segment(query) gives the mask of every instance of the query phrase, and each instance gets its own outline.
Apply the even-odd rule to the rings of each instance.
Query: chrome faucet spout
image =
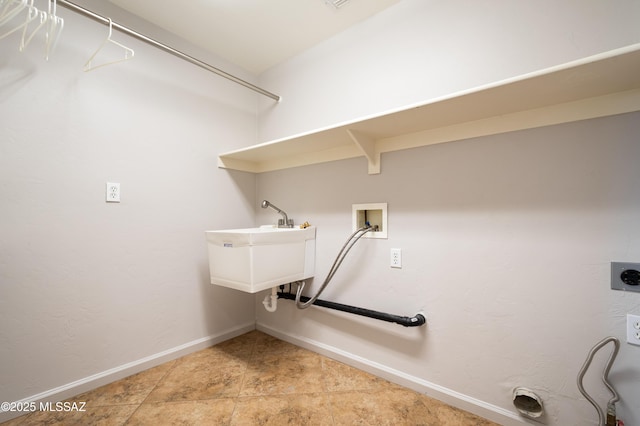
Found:
[[[289,219],[286,213],[268,201],[267,200],[263,200],[260,207],[265,208],[270,207],[283,216],[283,219],[279,219],[278,223],[278,227],[283,228],[293,228],[294,224],[293,219]]]

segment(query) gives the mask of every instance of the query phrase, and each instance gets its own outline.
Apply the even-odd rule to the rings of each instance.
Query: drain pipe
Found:
[[[277,292],[277,287],[273,287],[272,290],[271,295],[266,295],[262,303],[267,311],[270,312],[275,312],[277,308],[277,301],[278,297]]]
[[[412,317],[400,316],[358,307],[338,303],[319,299],[316,299],[312,304],[319,306],[367,317],[389,322],[396,323],[408,327],[416,327],[426,324],[426,319],[424,315],[419,313]],[[289,300],[296,300],[296,295],[291,293],[280,292],[277,297]],[[303,302],[308,302],[311,298],[305,296],[301,296],[300,299]]]

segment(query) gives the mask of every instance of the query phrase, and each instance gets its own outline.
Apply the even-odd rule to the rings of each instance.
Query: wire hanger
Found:
[[[112,33],[112,20],[108,17],[109,25],[109,33],[107,37],[104,41],[100,46],[84,65],[83,70],[86,72],[108,65],[116,63],[125,61],[131,59],[134,55],[134,51],[118,42],[111,39]],[[97,65],[93,65],[93,61],[96,56],[108,43],[113,44],[123,49],[124,49],[124,58],[111,61]]]

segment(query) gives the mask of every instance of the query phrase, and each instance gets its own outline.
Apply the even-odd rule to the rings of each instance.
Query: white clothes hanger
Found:
[[[15,17],[27,6],[27,0],[5,0],[0,6],[2,6],[2,10],[0,12],[0,26],[1,26],[12,20]]]
[[[84,65],[83,70],[86,72],[108,65],[113,64],[131,59],[134,55],[134,51],[118,42],[111,39],[112,33],[112,20],[108,17],[109,25],[109,33],[107,37],[104,41],[95,52]],[[124,49],[124,58],[111,61],[107,62],[97,65],[92,65],[96,55],[109,43],[113,44],[123,49]]]
[[[0,0],[0,26],[5,24],[19,14],[26,6],[26,0]]]
[[[1,35],[0,36],[0,40],[15,32],[29,25],[32,21],[38,17],[38,11],[33,5],[34,0],[32,0],[28,7],[26,19],[23,23],[15,27]]]
[[[56,46],[64,26],[64,20],[56,15],[57,9],[57,5],[56,0],[49,0],[48,28],[46,34],[46,40],[45,59],[48,60],[51,53],[52,53]]]
[[[35,35],[47,22],[48,17],[47,12],[43,11],[38,11],[39,21],[38,25],[35,27],[27,37],[28,29],[29,25],[28,24],[23,27],[23,31],[22,38],[19,49],[22,52],[30,43]]]

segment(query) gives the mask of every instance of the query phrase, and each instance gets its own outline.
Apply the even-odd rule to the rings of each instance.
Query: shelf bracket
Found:
[[[367,159],[368,163],[368,174],[380,174],[381,170],[380,163],[380,153],[376,147],[376,141],[368,135],[351,129],[346,130],[350,137],[356,145],[363,153]]]

